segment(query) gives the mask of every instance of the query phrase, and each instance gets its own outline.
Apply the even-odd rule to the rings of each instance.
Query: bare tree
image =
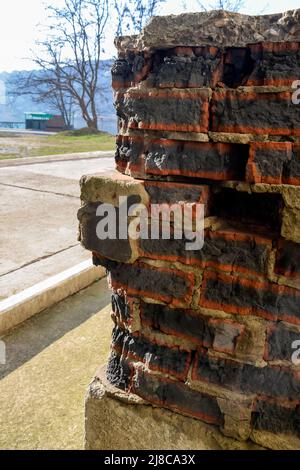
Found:
[[[234,12],[239,12],[245,5],[245,1],[243,0],[218,0],[213,3],[214,4],[209,4],[208,7],[203,4],[203,2],[199,1],[197,2],[201,8],[201,9],[205,11],[213,9],[214,10],[224,10]]]
[[[36,103],[42,103],[49,107],[51,111],[59,112],[63,118],[66,128],[71,129],[73,125],[73,113],[75,102],[73,97],[67,92],[57,85],[59,78],[52,70],[36,70],[29,72],[19,72],[8,85],[8,94],[11,101],[12,102],[19,97],[27,95]]]
[[[34,55],[33,59],[38,68],[38,72],[33,72],[19,89],[19,93],[25,93],[26,87],[28,92],[35,96],[37,101],[49,102],[49,99],[58,108],[64,117],[66,124],[69,124],[70,106],[77,105],[88,128],[98,130],[96,100],[99,90],[99,75],[101,71],[100,63],[103,46],[104,31],[106,26],[109,14],[109,0],[63,0],[63,7],[48,6],[49,18],[49,26],[46,31],[46,37],[43,41],[36,43],[39,47],[39,54]]]
[[[152,16],[158,11],[159,4],[165,3],[166,0],[114,0],[114,4],[117,15],[117,35],[121,36],[125,34],[139,33]]]

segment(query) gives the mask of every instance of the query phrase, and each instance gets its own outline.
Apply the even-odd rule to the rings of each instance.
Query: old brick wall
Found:
[[[114,385],[138,395],[151,403],[218,426],[228,436],[269,446],[278,439],[282,448],[300,448],[300,365],[293,361],[293,345],[300,337],[300,107],[293,102],[293,82],[300,79],[300,53],[299,10],[271,17],[257,17],[256,28],[248,17],[218,12],[153,19],[157,31],[155,36],[152,22],[140,37],[118,39],[119,56],[111,72],[119,124],[116,148],[116,167],[119,173],[108,177],[93,176],[83,177],[81,183],[80,236],[83,246],[92,251],[94,262],[107,267],[112,295],[112,316],[114,323],[111,354],[107,368],[108,379]],[[96,235],[97,216],[96,210],[99,203],[111,203],[118,209],[118,196],[128,196],[132,203],[142,202],[148,207],[153,203],[205,204],[205,242],[202,250],[186,251],[184,239],[156,240],[99,240]],[[205,27],[208,20],[219,25],[218,33],[205,40]],[[204,28],[192,32],[189,44],[184,27],[198,21]]]

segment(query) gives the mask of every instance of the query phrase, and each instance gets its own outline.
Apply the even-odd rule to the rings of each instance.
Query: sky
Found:
[[[23,0],[0,0],[0,72],[17,70],[32,69],[34,65],[30,58],[30,51],[35,48],[35,41],[39,40],[39,30],[36,25],[46,23],[46,18],[45,3],[57,5],[63,2],[61,0]],[[296,8],[300,8],[300,0],[245,0],[245,6],[241,12],[250,14],[271,13],[275,13]],[[160,7],[159,14],[177,14],[183,12],[185,3],[188,11],[199,11],[196,0],[167,0],[165,4]],[[106,52],[107,57],[114,55],[113,42],[113,36],[107,37]],[[204,0],[202,4],[209,5],[214,0]]]

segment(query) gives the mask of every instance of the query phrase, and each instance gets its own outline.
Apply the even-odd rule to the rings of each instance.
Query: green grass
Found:
[[[89,152],[102,150],[107,151],[114,150],[115,146],[115,137],[107,133],[98,132],[98,133],[88,134],[78,131],[64,132],[49,136],[37,135],[16,134],[0,133],[0,146],[4,147],[8,151],[0,154],[0,160],[11,158],[40,156],[73,153]],[[15,150],[10,152],[9,149],[10,147]]]

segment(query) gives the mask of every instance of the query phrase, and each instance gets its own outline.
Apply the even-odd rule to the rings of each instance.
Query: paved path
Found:
[[[23,129],[14,128],[14,129],[2,127],[0,127],[0,132],[2,132],[16,134],[43,135],[54,135],[58,133],[56,132],[36,131],[33,130]]]
[[[66,156],[60,161],[53,161],[53,156],[49,161],[45,157],[42,162],[13,166],[8,166],[0,168],[0,196],[1,200],[0,213],[0,300],[16,293],[89,258],[89,253],[80,248],[77,238],[77,211],[80,205],[79,194],[79,179],[84,174],[111,172],[115,166],[111,151],[105,156],[81,159],[73,156]]]
[[[0,394],[1,398],[0,417],[0,449],[82,449],[84,437],[84,398],[87,387],[98,367],[107,362],[112,325],[110,317],[109,298],[106,279],[103,279],[25,322],[2,339],[6,343],[7,362],[5,366],[0,364]]]

